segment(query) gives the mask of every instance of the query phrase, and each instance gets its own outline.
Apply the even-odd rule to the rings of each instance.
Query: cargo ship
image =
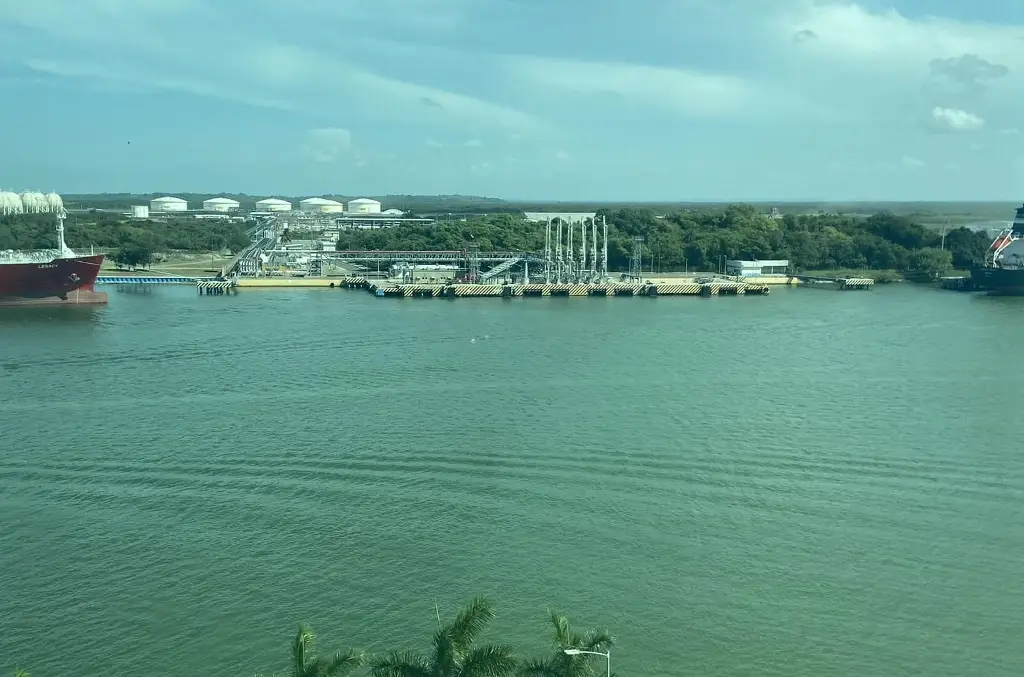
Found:
[[[107,302],[107,294],[94,291],[94,285],[104,259],[103,255],[78,255],[67,246],[64,237],[64,221],[67,215],[60,197],[54,194],[2,192],[0,196],[0,213],[7,215],[31,213],[52,213],[56,219],[56,249],[36,252],[0,251],[0,306],[15,305],[56,305],[101,304]]]
[[[1012,224],[998,234],[986,253],[983,266],[971,270],[971,287],[978,291],[986,291],[992,295],[1015,296],[1024,296],[1024,204],[1016,210]]]

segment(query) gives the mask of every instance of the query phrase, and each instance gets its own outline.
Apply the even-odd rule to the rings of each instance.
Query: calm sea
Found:
[[[549,650],[548,610],[565,611],[579,628],[606,626],[617,636],[611,667],[622,676],[706,675],[1004,677],[1024,675],[1020,570],[1024,555],[1024,389],[1018,371],[1024,303],[895,285],[863,293],[791,289],[751,298],[392,300],[341,290],[246,291],[235,297],[200,297],[186,288],[113,289],[109,306],[96,309],[5,309],[0,316],[0,673],[27,666],[34,675],[243,676],[286,669],[288,644],[299,620],[313,624],[324,647],[426,648],[436,623],[434,605],[445,615],[476,594],[491,597],[499,612],[489,637],[533,654]]]

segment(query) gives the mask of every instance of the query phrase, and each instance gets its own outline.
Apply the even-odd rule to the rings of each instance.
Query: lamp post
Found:
[[[605,656],[607,663],[607,677],[611,677],[610,664],[610,652],[603,652],[582,650],[573,648],[568,648],[563,650],[566,655],[573,656],[585,654]]]

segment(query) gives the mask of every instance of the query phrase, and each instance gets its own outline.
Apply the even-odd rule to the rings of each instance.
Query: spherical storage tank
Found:
[[[300,210],[305,212],[326,213],[336,213],[344,211],[344,205],[337,201],[320,198],[308,198],[300,201]]]
[[[286,200],[274,198],[267,198],[256,202],[255,206],[257,211],[287,212],[292,210],[292,204]]]
[[[377,214],[381,213],[381,203],[375,200],[364,198],[359,198],[348,202],[347,209],[348,213],[364,214],[373,213]]]
[[[237,210],[241,204],[237,201],[229,198],[219,197],[208,199],[203,202],[203,211],[214,211],[221,212]]]
[[[154,199],[150,203],[150,212],[181,212],[187,210],[187,201],[176,197],[167,196]]]
[[[0,191],[0,215],[4,215],[19,214],[23,213],[23,207],[21,197],[18,193],[6,191]]]

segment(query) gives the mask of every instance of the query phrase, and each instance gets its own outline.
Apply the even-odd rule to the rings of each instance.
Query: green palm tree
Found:
[[[30,675],[28,671],[27,670],[19,669],[15,669],[14,677],[30,677]]]
[[[564,649],[577,649],[585,651],[608,652],[615,641],[607,630],[589,630],[582,634],[573,632],[567,616],[552,612],[551,617],[553,628],[553,654],[550,658],[528,660],[521,667],[520,674],[524,677],[604,677],[606,670],[602,659],[600,663],[594,660],[596,657],[590,654],[566,655]]]
[[[508,677],[516,672],[518,665],[511,648],[503,645],[491,645],[475,646],[475,642],[494,616],[492,605],[484,598],[476,598],[460,611],[452,623],[439,626],[435,634],[429,654],[393,651],[386,655],[377,657],[371,661],[371,676],[376,677]]]
[[[291,677],[345,677],[363,664],[364,657],[361,651],[350,649],[344,652],[337,652],[330,657],[317,657],[315,646],[315,634],[307,625],[300,625],[295,639],[292,645],[292,658]]]

